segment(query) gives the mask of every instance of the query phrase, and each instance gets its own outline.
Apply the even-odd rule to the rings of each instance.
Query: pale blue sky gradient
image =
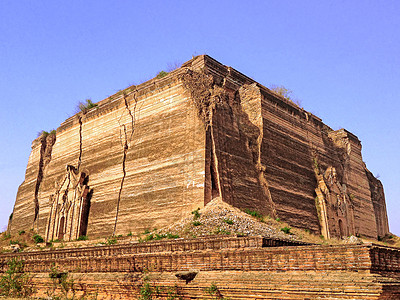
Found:
[[[0,206],[0,231],[5,228],[14,203],[18,186],[23,182],[32,142],[40,131],[56,128],[68,117],[74,114],[78,102],[90,98],[96,102],[132,84],[137,84],[151,78],[170,65],[187,61],[194,55],[207,53],[225,65],[229,65],[268,87],[272,84],[283,85],[292,90],[305,109],[322,118],[325,123],[335,129],[344,127],[359,137],[363,146],[363,157],[369,169],[382,180],[385,189],[391,232],[400,235],[399,201],[400,195],[400,159],[398,154],[400,143],[398,132],[400,128],[400,1],[163,1],[34,1],[0,0]]]

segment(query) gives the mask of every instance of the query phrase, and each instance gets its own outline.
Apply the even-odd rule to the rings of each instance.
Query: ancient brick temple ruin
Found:
[[[86,235],[92,238],[141,232],[149,228],[160,228],[178,220],[217,197],[237,208],[248,209],[286,221],[292,226],[303,228],[327,238],[359,235],[375,239],[389,233],[383,186],[366,167],[361,155],[361,143],[355,135],[344,129],[334,131],[319,118],[232,68],[223,65],[207,55],[200,55],[183,64],[180,68],[139,85],[130,87],[67,119],[54,133],[43,134],[33,141],[24,181],[19,188],[8,232],[14,235],[20,231],[32,228],[49,241],[57,239],[67,241]],[[158,288],[164,298],[187,299],[203,299],[205,290],[214,292],[213,297],[236,299],[316,299],[320,297],[339,299],[400,299],[400,250],[371,244],[328,246],[297,244],[257,237],[229,237],[213,236],[189,240],[179,240],[18,253],[0,255],[0,273],[5,272],[9,260],[16,257],[25,261],[25,270],[34,275],[33,282],[39,297],[51,286],[49,274],[54,266],[71,275],[79,285],[81,295],[94,292],[104,299],[137,298],[146,280]]]
[[[353,235],[363,235],[374,239],[389,232],[382,184],[367,169],[361,155],[361,143],[355,135],[343,129],[335,132],[317,117],[232,68],[223,65],[205,54],[194,58],[162,78],[156,78],[137,86],[132,86],[98,103],[97,107],[78,113],[61,124],[55,134],[42,135],[33,142],[25,178],[19,189],[9,230],[12,234],[32,227],[47,240],[61,239],[73,240],[82,235],[97,237],[140,232],[147,228],[161,227],[177,220],[195,208],[204,206],[213,198],[219,196],[226,202],[238,208],[248,208],[286,221],[293,226],[305,228],[329,238]]]

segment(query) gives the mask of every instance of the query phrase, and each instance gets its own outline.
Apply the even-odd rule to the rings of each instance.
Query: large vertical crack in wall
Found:
[[[83,145],[82,140],[82,129],[83,125],[82,118],[81,115],[78,120],[79,124],[79,154],[77,166],[77,169],[79,172],[82,160],[82,149]]]
[[[56,134],[54,133],[46,134],[48,133],[42,133],[40,140],[41,145],[40,152],[40,156],[38,169],[38,173],[36,181],[34,196],[34,218],[32,228],[36,226],[36,230],[38,230],[37,225],[38,227],[37,221],[39,217],[40,206],[39,203],[38,196],[40,188],[43,178],[45,169],[51,159],[51,155],[53,146],[56,140]]]
[[[253,124],[241,104],[240,94],[237,88],[232,90],[232,83],[230,87],[224,86],[228,80],[225,76],[222,80],[216,80],[213,76],[205,74],[204,72],[195,72],[189,69],[185,73],[180,76],[183,86],[190,93],[190,98],[197,111],[199,118],[203,121],[206,132],[206,142],[210,143],[209,147],[206,145],[206,150],[211,152],[206,165],[207,170],[206,174],[212,178],[206,178],[205,205],[216,196],[221,196],[223,200],[234,205],[255,206],[246,200],[246,204],[240,199],[236,199],[234,188],[241,188],[237,185],[233,187],[229,179],[229,162],[231,159],[226,157],[226,153],[229,142],[222,136],[217,135],[219,131],[225,128],[232,131],[231,134],[237,134],[237,138],[246,140],[248,145],[248,152],[255,169],[256,179],[260,183],[258,187],[253,186],[258,192],[262,198],[267,200],[264,203],[265,207],[261,208],[263,212],[267,212],[272,217],[276,217],[276,209],[270,193],[268,183],[265,177],[265,166],[262,165],[261,154],[261,149],[263,138],[262,120],[260,124]],[[258,117],[261,121],[261,103],[259,103],[260,107],[258,113]],[[258,96],[254,101],[261,101],[258,87]],[[254,176],[249,174],[243,176]],[[219,162],[224,164],[222,167]]]
[[[127,94],[123,92],[123,99],[125,108],[124,112],[120,117],[118,121],[120,128],[120,140],[122,148],[122,177],[118,193],[115,219],[113,231],[113,236],[115,236],[117,228],[118,218],[122,192],[126,175],[126,160],[128,151],[131,145],[135,129],[136,121],[136,110],[137,106],[136,91],[133,91],[133,97],[134,101],[133,112],[131,110],[128,103]],[[120,123],[125,112],[127,112],[130,118],[131,132],[128,139],[127,124]]]
[[[199,119],[203,122],[206,135],[206,151],[209,151],[207,158],[209,154],[209,163],[206,163],[207,173],[210,178],[206,178],[206,182],[208,182],[210,190],[209,195],[205,195],[204,203],[206,204],[214,198],[217,197],[222,197],[223,192],[221,188],[220,172],[218,163],[218,159],[213,122],[214,111],[221,100],[221,96],[217,94],[223,92],[223,89],[219,88],[217,93],[213,77],[202,72],[200,73],[188,69],[186,73],[180,75],[179,79],[180,79],[185,89],[189,92],[192,103],[195,106]]]
[[[260,89],[256,84],[249,85],[245,84],[239,88],[236,94],[238,98],[236,102],[239,104],[237,113],[241,127],[248,140],[249,147],[252,153],[254,166],[258,174],[258,180],[261,186],[264,196],[267,200],[267,204],[269,213],[272,218],[277,218],[276,206],[272,198],[269,187],[269,184],[265,175],[266,167],[262,162],[262,146],[264,134],[262,111],[262,104],[261,106],[262,97]]]

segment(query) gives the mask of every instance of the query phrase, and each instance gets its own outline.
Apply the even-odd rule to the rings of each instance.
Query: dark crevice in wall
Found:
[[[129,148],[130,148],[135,129],[136,123],[136,110],[137,106],[136,91],[133,91],[133,98],[134,102],[133,111],[131,110],[128,103],[127,94],[123,94],[125,108],[131,119],[130,125],[132,130],[128,136],[127,124],[121,124],[122,114],[118,121],[120,128],[120,140],[123,151],[122,164],[122,172],[123,172],[120,186],[117,199],[117,203],[115,221],[113,231],[113,236],[115,236],[117,227],[121,197],[124,183],[126,175],[126,159]]]
[[[122,190],[126,175],[126,168],[125,170],[126,162],[126,157],[128,149],[128,142],[127,137],[126,126],[124,125],[122,125],[124,134],[124,140],[125,140],[123,148],[123,155],[122,166],[123,176],[121,182],[117,200],[117,204],[115,222],[113,232],[113,236],[115,235],[119,212],[119,208],[120,204]]]
[[[42,134],[40,141],[41,145],[40,152],[40,157],[39,162],[38,173],[36,181],[34,196],[34,212],[33,229],[37,225],[37,221],[39,216],[39,212],[40,208],[38,198],[39,191],[43,178],[45,169],[51,159],[51,155],[53,146],[56,140],[56,135],[52,133],[50,134]]]
[[[82,117],[79,117],[78,122],[79,120],[79,135],[80,143],[79,148],[80,146],[79,151],[79,155],[77,167],[78,171],[79,171],[81,165],[82,157],[82,126],[83,122],[82,121]]]

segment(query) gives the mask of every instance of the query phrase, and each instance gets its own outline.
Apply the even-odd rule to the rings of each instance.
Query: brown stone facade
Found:
[[[9,229],[12,234],[32,227],[49,241],[56,239],[73,240],[82,235],[95,237],[142,232],[146,229],[159,228],[178,220],[190,211],[203,206],[216,197],[238,208],[249,209],[284,220],[291,225],[307,229],[327,237],[357,235],[376,238],[389,232],[382,184],[367,169],[361,157],[361,144],[357,137],[344,129],[333,131],[317,117],[232,68],[223,65],[205,54],[194,58],[162,78],[156,78],[137,86],[133,86],[99,102],[97,107],[79,113],[63,122],[53,137],[40,137],[33,142],[24,181],[19,188]]]
[[[137,244],[130,244],[46,251],[0,255],[0,273],[7,269],[6,262],[12,258],[19,258],[25,262],[25,270],[30,272],[34,286],[37,290],[36,296],[45,296],[45,292],[51,288],[50,271],[55,268],[61,272],[68,273],[75,281],[75,290],[78,295],[97,293],[98,299],[137,299],[145,282],[158,289],[160,298],[166,299],[171,291],[182,299],[198,299],[211,298],[208,293],[210,286],[215,286],[221,297],[235,299],[400,299],[400,250],[371,244],[330,246],[290,244],[284,241],[270,240],[260,237],[209,237],[200,239],[160,241]]]

